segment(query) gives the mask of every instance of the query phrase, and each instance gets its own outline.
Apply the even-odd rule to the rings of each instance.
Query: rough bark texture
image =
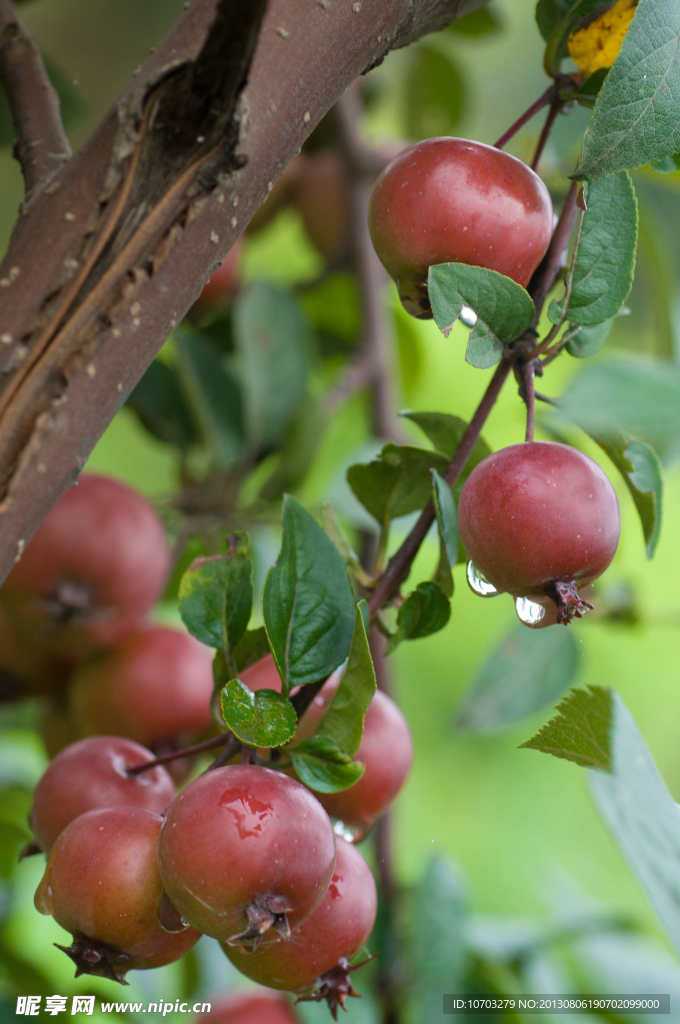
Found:
[[[350,82],[396,46],[403,45],[477,7],[482,0],[274,0],[235,4],[229,0],[193,0],[176,26],[156,50],[80,151],[34,191],[17,222],[7,255],[0,266],[0,580],[4,578],[50,507],[76,478],[97,440],[299,147]]]

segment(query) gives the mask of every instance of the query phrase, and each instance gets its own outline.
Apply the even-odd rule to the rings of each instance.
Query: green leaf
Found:
[[[486,37],[497,34],[502,28],[503,24],[497,12],[487,7],[481,7],[453,21],[447,31],[452,34],[472,38]]]
[[[402,640],[412,640],[422,638],[433,634],[446,626],[450,617],[450,601],[435,582],[424,582],[417,585],[416,589],[409,594],[399,609],[397,620],[397,629],[387,645],[386,654],[390,654]]]
[[[259,627],[252,630],[247,630],[243,636],[233,648],[232,655],[236,667],[240,671],[248,667],[271,653],[265,627]]]
[[[605,342],[611,330],[613,318],[589,327],[580,327],[577,332],[569,340],[566,345],[567,352],[575,358],[587,358],[597,353]]]
[[[458,263],[446,263],[430,267],[428,278],[428,291],[435,321],[444,335],[448,336],[464,304],[473,309],[479,318],[470,333],[465,360],[479,368],[487,368],[494,365],[502,357],[504,343],[514,342],[531,324],[535,315],[535,307],[529,294],[517,283],[494,271]]]
[[[457,512],[451,489],[446,482],[435,469],[432,470],[433,498],[441,541],[443,545],[451,567],[456,564],[459,542],[459,535],[457,523]]]
[[[354,630],[355,606],[349,581],[341,556],[318,524],[295,499],[286,495],[283,512],[283,537],[281,550],[274,566],[268,571],[264,587],[262,603],[264,623],[271,648],[285,688],[325,679],[348,655]]]
[[[464,78],[452,56],[439,46],[422,42],[414,47],[408,74],[404,84],[405,130],[407,137],[417,141],[435,136],[448,136],[454,134],[464,112],[466,98]]]
[[[620,431],[645,440],[662,454],[680,444],[680,368],[667,362],[618,358],[588,362],[573,379],[558,404],[559,413],[577,424],[589,434],[605,438],[614,436]]]
[[[539,750],[576,763],[583,767],[601,769],[607,772],[612,772],[612,748],[611,744],[613,691],[599,686],[591,686],[587,689],[577,689],[572,691],[557,705],[558,715],[541,728],[536,735],[519,747]]]
[[[246,543],[242,544],[239,552],[233,555],[221,555],[195,559],[182,578],[179,590],[179,610],[183,621],[189,631],[204,644],[229,653],[245,633],[251,616],[253,595],[252,566]]]
[[[536,7],[535,16],[538,27],[542,37],[547,42],[554,31],[558,27],[572,5],[571,0],[538,0]]]
[[[361,609],[357,608],[353,637],[346,668],[316,732],[316,736],[332,739],[342,751],[352,756],[356,755],[361,742],[365,715],[372,701],[376,691],[376,679]]]
[[[442,1015],[442,992],[464,992],[469,958],[468,945],[469,912],[467,894],[459,871],[449,860],[436,855],[429,862],[424,879],[416,890],[413,906],[413,975],[416,991],[418,1014],[415,1019],[422,1024],[439,1021]]]
[[[654,170],[664,175],[674,173],[680,170],[680,151],[656,161],[653,161],[651,165]]]
[[[452,595],[454,590],[452,570],[457,561],[460,541],[457,523],[457,511],[451,488],[436,470],[432,470],[433,500],[437,521],[440,544],[440,555],[434,581],[449,599]]]
[[[600,812],[625,858],[647,894],[676,948],[680,951],[680,889],[678,885],[678,865],[680,861],[680,811],[659,774],[649,750],[633,718],[619,694],[610,692],[610,749],[611,773],[588,771],[589,787]]]
[[[620,310],[631,288],[634,274],[638,227],[637,202],[631,178],[625,171],[587,184],[584,188],[588,208],[583,217],[571,291],[567,308],[567,317],[575,324],[593,326],[611,318]]]
[[[438,412],[415,412],[405,409],[399,415],[415,423],[425,434],[437,450],[442,452],[450,460],[457,449],[464,433],[468,426],[467,422],[459,417],[451,414]],[[481,436],[477,441],[467,462],[461,480],[466,479],[470,472],[485,458],[491,454],[491,449]]]
[[[558,627],[534,630],[518,625],[505,637],[485,661],[463,701],[457,717],[457,726],[466,731],[482,733],[502,729],[554,703],[573,684],[579,669],[579,647],[570,630]]]
[[[444,455],[412,446],[398,446],[389,443],[382,450],[378,459],[370,463],[351,466],[347,472],[347,480],[357,498],[383,527],[393,519],[420,510],[427,502],[430,496],[431,483],[430,470],[436,468],[442,474],[446,472],[448,461]]]
[[[661,464],[655,451],[644,442],[621,435],[611,440],[595,439],[621,473],[634,501],[642,526],[648,560],[653,557],[660,536],[662,516],[663,484]]]
[[[547,43],[544,59],[544,66],[548,74],[553,75],[559,74],[562,60],[569,56],[568,45],[569,36],[582,20],[594,11],[603,6],[602,0],[576,0],[575,3],[563,5],[561,2],[551,5],[554,18],[549,32],[544,37]],[[540,29],[542,20],[547,29],[550,16],[544,3],[541,21],[540,22],[537,7],[537,20]],[[563,15],[559,18],[560,10]]]
[[[314,397],[308,394],[303,397],[284,430],[280,439],[280,452],[279,459],[274,471],[261,488],[259,497],[266,501],[279,500],[284,493],[299,487],[309,470],[323,435],[324,415],[319,403]]]
[[[589,109],[593,109],[600,92],[608,74],[610,68],[598,68],[595,72],[585,79],[576,91],[566,90],[559,95],[568,102],[574,100],[580,105]]]
[[[311,330],[307,319],[297,302],[290,294],[264,282],[256,282],[236,300],[234,308],[234,335],[243,394],[246,437],[250,450],[260,450],[277,444],[307,389],[308,354],[311,344]]]
[[[183,449],[190,447],[198,441],[198,436],[177,375],[173,368],[156,358],[151,364],[127,400],[127,404],[136,414],[143,425],[154,437]]]
[[[218,349],[198,333],[182,325],[175,335],[175,346],[181,382],[188,399],[194,419],[199,426],[213,462],[219,467],[228,468],[242,457],[244,446],[242,404],[240,391],[236,382],[224,367],[222,357]]]
[[[364,774],[365,766],[362,762],[353,760],[351,756],[338,748],[334,740],[327,736],[315,736],[286,751],[299,778],[309,788],[318,792],[330,793],[344,790],[355,784]]]
[[[580,180],[600,178],[625,169],[632,169],[673,154],[680,149],[680,7],[675,0],[640,0],[619,54],[604,83],[590,123],[581,164],[575,176]]]
[[[224,720],[236,737],[251,747],[270,748],[281,746],[286,743],[293,737],[297,724],[297,716],[294,707],[286,697],[271,689],[262,689],[254,692],[238,679],[233,679],[224,686],[221,696],[221,707]]]

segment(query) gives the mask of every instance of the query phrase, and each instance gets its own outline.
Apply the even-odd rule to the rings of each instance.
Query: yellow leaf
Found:
[[[619,53],[623,41],[634,15],[638,0],[617,0],[613,7],[601,14],[585,26],[572,32],[568,40],[569,53],[583,75],[587,77],[599,69],[611,67]]]

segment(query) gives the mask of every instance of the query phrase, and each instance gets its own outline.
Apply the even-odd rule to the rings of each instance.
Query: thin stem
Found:
[[[536,314],[533,324],[534,329],[538,324],[545,301],[563,264],[564,255],[578,211],[576,200],[579,186],[577,182],[572,182],[559,219],[554,231],[549,248],[543,260],[535,273],[529,288],[536,308]]]
[[[535,364],[531,361],[522,366],[524,399],[527,407],[526,434],[525,438],[526,442],[533,442],[534,438],[535,414]]]
[[[551,104],[530,166],[532,170],[536,171],[542,155],[545,146],[549,137],[555,121],[562,105],[559,100],[554,100]]]
[[[546,90],[506,131],[494,144],[494,148],[502,149],[509,140],[539,111],[544,107],[554,102],[557,98],[557,88],[554,82]]]
[[[373,617],[395,592],[406,575],[434,519],[434,508],[431,500],[425,507],[418,520],[398,551],[392,556],[369,601],[369,608]],[[460,477],[485,423],[512,368],[512,359],[503,357],[496,370],[473,417],[468,425],[450,462],[445,477],[447,482],[452,488]]]
[[[189,757],[230,743],[235,739],[231,733],[226,733],[186,748],[171,752],[126,770],[128,775],[134,776],[179,759]]]
[[[10,106],[15,132],[14,152],[21,165],[27,195],[46,181],[72,154],[64,131],[60,115],[58,97],[47,75],[39,50],[10,0],[0,0],[0,75]]]

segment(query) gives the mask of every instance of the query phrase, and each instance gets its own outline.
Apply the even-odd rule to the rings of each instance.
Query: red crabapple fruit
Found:
[[[60,926],[73,934],[71,947],[59,946],[76,962],[76,977],[85,972],[125,983],[124,976],[131,969],[147,969],[162,966],[181,958],[197,941],[201,934],[189,926],[171,933],[161,927],[156,918],[164,893],[157,865],[157,843],[162,821],[161,817],[139,807],[110,807],[90,811],[77,817],[61,833],[51,851],[44,875],[35,894],[35,906],[41,913],[53,916]]]
[[[148,746],[174,737],[197,732],[211,725],[210,703],[213,690],[212,651],[187,633],[166,626],[150,626],[136,630],[115,648],[90,659],[75,672],[70,685],[69,712],[73,722],[82,735],[121,735]]]
[[[620,512],[615,490],[602,469],[588,456],[564,444],[540,441],[509,446],[487,457],[472,471],[461,492],[458,515],[461,540],[472,563],[498,592],[508,592],[516,598],[526,598],[540,602],[549,597],[559,609],[558,621],[567,622],[590,606],[577,592],[595,580],[607,569],[617,549],[620,531]]]
[[[515,157],[487,145],[463,139],[443,137],[427,139],[401,152],[383,171],[373,189],[369,209],[369,229],[377,255],[397,285],[401,300],[407,311],[419,319],[432,317],[427,291],[428,267],[452,261],[494,270],[526,286],[549,246],[553,225],[552,205],[547,189],[535,172]]]
[[[194,1024],[299,1024],[299,1020],[286,999],[279,994],[262,989],[233,992],[212,1003],[210,1012],[200,1015]]]
[[[289,941],[280,939],[251,955],[223,944],[224,952],[233,964],[249,978],[269,987],[294,992],[315,999],[327,998],[332,1011],[336,1011],[338,1004],[343,1005],[347,995],[356,995],[349,981],[348,963],[365,946],[374,924],[377,906],[376,888],[370,869],[360,852],[343,838],[338,838],[336,867],[327,894],[318,909],[294,931]]]
[[[191,783],[175,798],[168,810],[159,841],[158,860],[165,891],[179,913],[197,929],[225,942],[258,944],[270,927],[286,935],[317,909],[329,886],[335,862],[335,840],[330,820],[320,804],[306,788],[283,773],[251,765],[233,765],[209,771]],[[271,941],[275,932],[270,932],[265,941]]]
[[[142,620],[161,594],[169,567],[169,553],[163,528],[151,505],[128,486],[104,476],[83,473],[78,484],[63,495],[44,520],[0,591],[0,601],[9,621],[40,649],[81,659],[93,651],[119,643]]]
[[[413,743],[408,725],[398,706],[381,691],[377,691],[366,713],[362,741],[355,757],[366,764],[364,774],[354,785],[345,790],[332,793],[314,793],[331,816],[339,819],[355,833],[356,840],[362,838],[381,814],[389,807],[404,785],[411,769],[413,758]],[[302,717],[296,736],[296,742],[313,735],[340,681],[337,671],[329,679]]]
[[[153,759],[153,754],[140,745],[124,738],[113,736],[97,736],[81,740],[63,749],[50,764],[36,786],[31,814],[31,823],[37,843],[43,851],[48,853],[65,827],[78,816],[93,809],[117,806],[133,806],[142,808],[157,814],[162,814],[175,796],[175,787],[167,771],[161,765],[137,775],[129,775],[127,770]]]

